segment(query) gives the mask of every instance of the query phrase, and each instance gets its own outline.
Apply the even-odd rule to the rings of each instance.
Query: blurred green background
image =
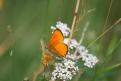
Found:
[[[40,65],[41,56],[40,43],[40,39],[43,39],[46,43],[48,42],[51,35],[50,32],[51,34],[50,26],[54,26],[58,20],[68,24],[69,28],[71,26],[72,20],[74,14],[74,10],[76,2],[76,0],[0,0],[0,81],[23,81],[24,77],[30,77],[37,66]],[[96,55],[99,59],[99,63],[92,69],[86,69],[86,71],[80,77],[78,81],[121,81],[121,44],[120,45],[121,39],[121,25],[119,22],[119,24],[115,26],[107,33],[101,38],[94,43],[89,47],[90,53],[92,53]],[[85,25],[85,23],[89,22],[90,23],[85,35],[83,45],[87,46],[88,45],[93,41],[110,26],[117,20],[121,17],[121,0],[81,0],[80,5],[79,13],[78,15],[78,19],[83,17],[82,16],[87,12],[92,11],[87,15],[85,15],[81,21],[77,24],[77,32],[73,36],[79,40],[81,33],[80,33]],[[107,23],[105,27],[104,26],[111,2],[112,2],[112,5]]]

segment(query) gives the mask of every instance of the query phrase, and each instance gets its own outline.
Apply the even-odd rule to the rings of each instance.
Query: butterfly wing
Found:
[[[56,54],[61,57],[65,57],[67,53],[68,49],[68,46],[67,45],[63,43],[64,39],[64,37],[62,33],[59,29],[56,29],[53,33],[53,34],[48,44],[48,50],[55,54]]]
[[[62,33],[59,29],[56,29],[53,33],[53,34],[48,45],[48,46],[51,45],[49,46],[56,44],[54,43],[58,42],[56,43],[61,42],[64,40],[64,37]]]
[[[59,44],[55,45],[54,50],[55,54],[56,54],[61,57],[65,57],[68,51],[68,46],[66,44],[62,43],[57,43]]]

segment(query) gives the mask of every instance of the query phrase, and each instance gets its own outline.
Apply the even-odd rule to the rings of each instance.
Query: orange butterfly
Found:
[[[68,47],[67,44],[64,43],[64,37],[61,31],[59,30],[61,29],[56,29],[53,33],[53,34],[48,44],[48,47],[47,47],[49,51],[53,53],[62,58],[65,57],[68,51]]]
[[[62,58],[66,57],[68,50],[68,48],[67,44],[64,43],[64,37],[60,29],[56,29],[56,31],[55,29],[50,40],[47,47],[48,51],[51,52],[51,53],[56,55]],[[50,55],[46,53],[44,56],[44,65],[48,65],[48,64],[51,60],[51,59]]]

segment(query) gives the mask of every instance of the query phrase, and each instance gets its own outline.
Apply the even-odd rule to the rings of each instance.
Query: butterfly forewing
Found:
[[[58,29],[56,29],[53,33],[53,34],[50,40],[48,45],[52,45],[56,43],[57,42],[62,42],[64,39],[62,32]]]

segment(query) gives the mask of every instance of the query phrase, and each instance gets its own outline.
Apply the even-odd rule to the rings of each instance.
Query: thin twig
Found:
[[[88,26],[89,26],[89,22],[88,21],[83,29],[81,38],[79,42],[79,45],[83,42],[85,34],[86,31]]]
[[[113,27],[121,22],[121,18],[119,18],[116,22],[112,24],[109,28],[100,35],[92,42],[86,47],[88,48],[89,47],[99,39],[103,36],[109,31],[110,31]]]
[[[69,38],[70,40],[72,38],[73,32],[76,24],[78,11],[79,9],[80,4],[80,0],[77,0],[76,6],[73,19],[71,27],[71,32]]]
[[[32,79],[32,81],[36,81],[37,78],[40,74],[44,72],[44,66],[42,65],[40,65],[34,73]],[[42,52],[42,55],[45,54],[45,48],[43,40],[40,40]]]
[[[81,38],[79,42],[79,44],[80,46],[83,41],[85,34],[86,31],[88,26],[89,26],[89,22],[87,22],[83,29]],[[74,53],[75,57],[78,51],[78,45]]]
[[[38,69],[37,69],[33,75],[32,80],[32,81],[36,81],[38,76],[43,73],[44,69],[44,68],[45,67],[40,65]]]
[[[104,24],[103,28],[102,33],[104,32],[108,25],[108,21],[110,14],[112,6],[113,0],[109,0],[110,2],[109,1],[109,6],[106,18]],[[102,40],[101,39],[101,41],[102,41]]]
[[[104,25],[104,29],[106,27],[108,20],[108,19],[110,15],[111,9],[113,1],[114,0],[111,0],[110,5],[108,11],[106,18]]]
[[[40,40],[41,47],[42,53],[43,54],[45,54],[45,46],[43,40]]]
[[[81,77],[84,72],[84,69],[81,68],[78,73],[79,74],[75,77],[74,81],[78,81],[80,77],[80,75]]]

